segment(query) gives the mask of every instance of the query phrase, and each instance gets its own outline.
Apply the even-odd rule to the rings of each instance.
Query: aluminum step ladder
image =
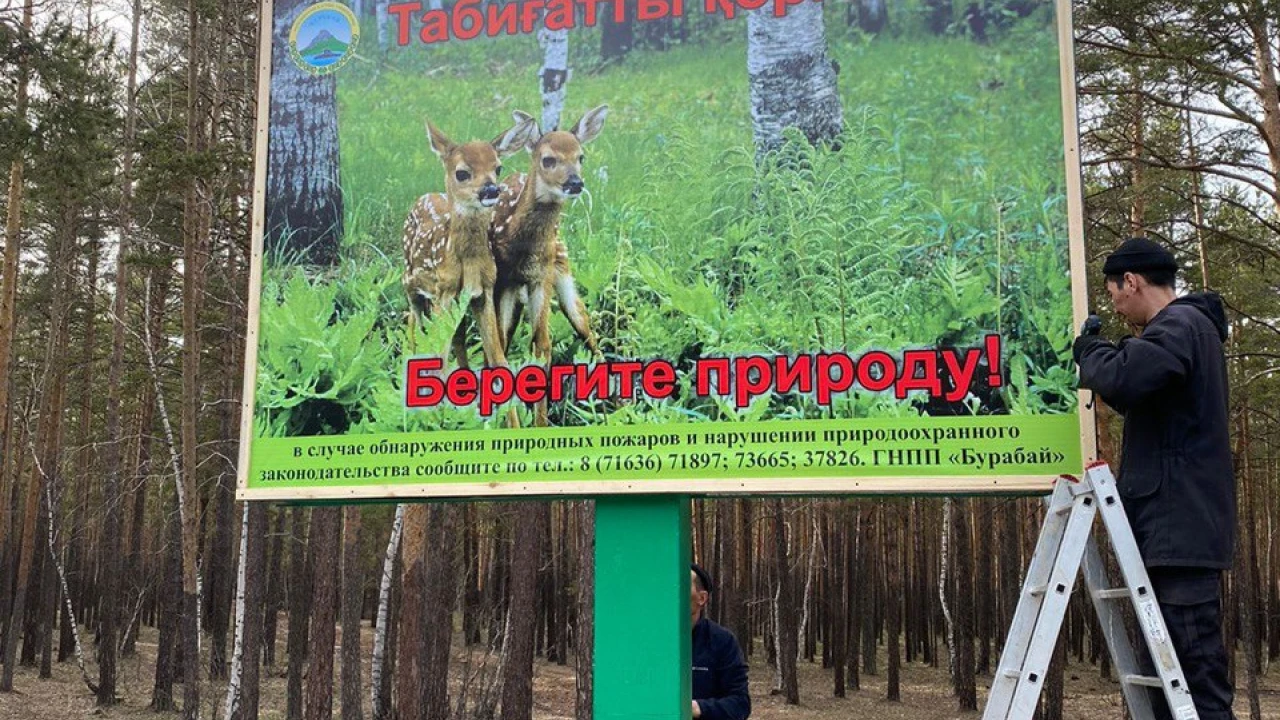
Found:
[[[1110,470],[1105,462],[1090,464],[1082,479],[1060,478],[1048,500],[1048,512],[1019,599],[984,712],[983,720],[1030,720],[1034,714],[1082,560],[1085,581],[1111,655],[1131,717],[1135,720],[1150,720],[1154,717],[1148,688],[1161,688],[1175,720],[1199,719]],[[1158,675],[1143,675],[1117,602],[1126,599],[1130,600]],[[1123,578],[1123,587],[1111,588],[1099,548],[1092,535],[1093,520],[1099,512]]]

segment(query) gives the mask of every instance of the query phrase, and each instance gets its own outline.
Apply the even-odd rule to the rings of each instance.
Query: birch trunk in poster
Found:
[[[389,698],[385,695],[383,677],[387,654],[389,634],[388,626],[395,562],[399,547],[405,515],[405,505],[401,504],[396,507],[395,516],[383,560],[379,589],[375,631],[371,663],[371,690],[373,720],[386,720],[389,716],[390,707]]]
[[[822,3],[806,2],[790,6],[783,17],[775,17],[772,4],[750,12],[747,25],[748,38],[747,63],[750,91],[751,112],[757,157],[776,149],[782,144],[784,128],[795,127],[813,144],[834,141],[843,128],[843,110],[837,90],[836,67],[828,55]]]
[[[313,76],[300,69],[289,56],[289,35],[294,18],[310,4],[309,0],[279,0],[274,7],[272,66],[270,96],[266,216],[264,250],[283,261],[317,265],[332,265],[337,262],[339,245],[343,234],[343,198],[339,178],[339,152],[335,78],[331,75]]]
[[[568,59],[568,30],[549,30],[544,27],[538,31],[537,38],[544,55],[543,64],[539,71],[542,102],[541,128],[543,132],[549,132],[559,128],[567,91],[567,83],[569,78]]]
[[[384,53],[389,49],[389,39],[390,23],[388,9],[388,4],[389,0],[376,0],[375,5],[375,16],[376,32],[380,51]]]

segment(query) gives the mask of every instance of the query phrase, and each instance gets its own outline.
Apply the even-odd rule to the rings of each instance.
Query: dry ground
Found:
[[[763,664],[763,654],[758,652],[752,666],[753,720],[781,720],[786,719],[827,720],[863,718],[938,720],[962,717],[976,719],[978,714],[960,714],[950,693],[946,670],[913,664],[902,671],[902,703],[884,702],[884,676],[864,677],[863,689],[841,700],[831,696],[831,674],[816,665],[800,663],[802,705],[786,706],[780,698],[768,695],[773,671]],[[73,663],[55,665],[53,680],[39,680],[35,668],[21,668],[16,678],[16,693],[0,695],[0,720],[71,720],[76,718],[111,717],[123,720],[170,720],[178,714],[157,715],[148,709],[154,669],[155,631],[148,628],[140,638],[138,657],[125,659],[121,668],[122,704],[106,712],[97,710]],[[1094,720],[1122,720],[1118,685],[1100,679],[1096,668],[1083,665],[1069,667],[1065,706],[1067,717]],[[573,669],[539,661],[536,669],[535,692],[535,717],[539,720],[567,720],[573,717]],[[282,667],[264,677],[261,719],[283,720],[285,707],[285,681]],[[1280,672],[1263,678],[1261,697],[1263,717],[1280,720]],[[223,699],[224,683],[205,685],[202,717],[222,717],[212,707]],[[454,667],[461,668],[468,657],[461,648],[456,648]],[[278,646],[279,660],[283,662],[285,630],[282,626]],[[1247,703],[1237,702],[1237,715],[1248,718]],[[479,655],[472,655],[472,674],[483,664]],[[367,660],[371,638],[367,629],[363,635]],[[175,687],[175,696],[180,702],[182,687]],[[366,719],[368,683],[366,662]],[[335,696],[335,717],[340,706]],[[980,679],[980,695],[986,692]]]

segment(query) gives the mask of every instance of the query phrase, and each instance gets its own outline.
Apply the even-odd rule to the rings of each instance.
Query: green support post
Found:
[[[690,539],[690,499],[686,496],[614,496],[596,500],[594,702],[595,720],[690,720],[691,714]]]

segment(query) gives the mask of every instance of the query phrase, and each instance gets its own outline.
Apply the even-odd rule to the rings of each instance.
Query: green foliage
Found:
[[[455,410],[405,411],[401,357],[408,346],[406,316],[399,306],[401,289],[386,264],[346,264],[332,277],[309,277],[298,267],[277,263],[264,276],[259,328],[264,341],[260,344],[256,395],[257,433],[267,436],[323,435],[344,432],[394,432],[479,426],[473,414]],[[462,304],[451,313],[442,314],[417,333],[420,347],[445,347],[462,313]]]
[[[669,358],[687,372],[697,357],[765,353],[979,346],[987,333],[1001,332],[1013,387],[995,402],[1019,413],[1062,412],[1074,407],[1062,146],[1057,53],[1053,30],[1029,21],[988,46],[957,38],[833,42],[847,129],[834,148],[813,148],[795,135],[782,151],[755,165],[741,31],[715,48],[681,44],[665,52],[633,52],[623,64],[573,75],[564,123],[604,101],[611,110],[602,136],[587,148],[587,196],[566,209],[560,231],[607,357]],[[538,48],[518,39],[423,48],[391,56],[392,66],[346,72],[339,82],[342,167],[348,212],[343,284],[361,276],[377,290],[347,295],[354,304],[373,297],[382,323],[398,323],[408,308],[396,283],[403,216],[418,195],[443,190],[443,170],[427,145],[422,119],[428,117],[457,140],[492,137],[509,124],[511,110],[539,108],[538,85],[527,78]],[[827,409],[802,396],[765,398],[744,413],[721,401],[695,398],[686,376],[676,396],[664,402],[609,403],[553,408],[554,424],[704,421],[749,418],[901,416],[920,413],[920,400],[857,392]],[[416,422],[389,381],[361,388],[352,376],[352,425],[367,430]],[[367,370],[382,378],[402,361],[404,342],[386,330],[365,335],[389,354]],[[332,342],[364,310],[349,310],[310,320],[309,331]],[[552,329],[557,362],[587,358],[566,322],[556,316]],[[522,326],[512,344],[511,363],[529,362],[527,330]],[[296,365],[285,400],[307,387]],[[464,422],[464,415],[449,410],[430,422]],[[506,166],[524,172],[528,160],[513,156]],[[306,312],[321,316],[327,295]]]

